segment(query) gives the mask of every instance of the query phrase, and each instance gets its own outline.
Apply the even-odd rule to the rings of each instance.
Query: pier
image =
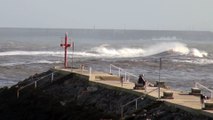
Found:
[[[200,97],[199,95],[195,95],[189,94],[189,92],[178,91],[170,89],[162,88],[163,87],[158,88],[157,86],[150,86],[146,85],[144,90],[137,90],[132,88],[135,86],[135,81],[130,80],[133,77],[137,77],[136,75],[123,71],[122,68],[117,67],[118,71],[114,75],[111,70],[111,64],[110,67],[109,73],[97,71],[92,70],[92,68],[85,69],[80,67],[80,68],[71,69],[69,68],[65,68],[55,67],[54,69],[55,71],[59,71],[77,74],[77,75],[82,76],[87,76],[89,81],[107,88],[112,89],[124,91],[133,94],[137,94],[139,97],[137,99],[130,101],[122,106],[122,108],[126,107],[130,103],[134,103],[136,104],[136,108],[134,109],[137,109],[137,101],[139,98],[147,97],[154,100],[163,101],[167,105],[176,108],[178,108],[196,115],[204,115],[213,118],[213,112],[211,106],[209,110],[204,110],[202,107]],[[213,103],[213,102],[210,98],[209,100],[207,100],[205,105],[210,105],[210,107]],[[121,74],[124,75],[124,80],[123,84],[121,83],[120,78]],[[172,98],[168,97],[169,98],[165,97],[168,95],[172,95]],[[121,117],[123,116],[122,109],[121,110]],[[160,97],[159,94],[159,88],[160,90]],[[115,67],[117,66],[112,66]]]

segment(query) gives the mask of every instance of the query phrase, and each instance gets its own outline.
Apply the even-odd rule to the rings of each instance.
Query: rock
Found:
[[[62,101],[60,101],[60,104],[63,106],[67,105],[66,104],[66,102]]]
[[[87,89],[88,92],[94,92],[98,90],[98,88],[93,86],[88,86]]]

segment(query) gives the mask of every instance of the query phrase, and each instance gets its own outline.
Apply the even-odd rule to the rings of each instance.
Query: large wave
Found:
[[[117,48],[112,48],[108,45],[105,45],[105,44],[98,47],[96,47],[91,50],[93,54],[94,53],[97,53],[97,56],[102,57],[141,57],[154,55],[159,54],[164,52],[175,53],[182,55],[184,55],[196,57],[207,57],[208,55],[209,54],[205,51],[202,51],[195,48],[188,48],[186,44],[181,43],[177,42],[169,42],[167,43],[161,43],[149,46],[142,48],[123,48],[115,49]]]
[[[153,45],[141,48],[132,48],[128,47],[120,48],[114,48],[109,45],[105,44],[101,45],[97,47],[91,48],[90,50],[82,51],[78,51],[74,52],[74,55],[77,57],[99,57],[112,58],[137,57],[141,57],[154,55],[159,54],[164,52],[175,53],[177,54],[190,56],[197,57],[207,57],[208,55],[209,54],[205,51],[199,50],[196,48],[190,48],[185,44],[177,42],[169,42],[167,43],[160,43]],[[5,52],[0,52],[0,56],[50,56],[63,57],[64,52],[62,51],[7,51]],[[67,53],[70,55],[73,53],[70,51]]]

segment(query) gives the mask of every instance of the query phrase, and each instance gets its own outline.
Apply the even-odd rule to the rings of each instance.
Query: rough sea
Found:
[[[46,29],[24,28],[0,28],[0,86],[10,86],[29,77],[29,76],[46,71],[52,67],[57,66],[63,66],[63,58],[64,54],[63,50],[60,46],[61,42],[63,42],[65,32],[68,32],[69,36],[69,42],[74,42],[74,53],[70,47],[69,50],[69,66],[72,65],[71,61],[73,56],[73,65],[76,67],[84,64],[87,68],[92,67],[93,70],[97,70],[109,72],[110,64],[112,64],[122,68],[131,73],[136,75],[143,74],[145,79],[154,83],[159,80],[159,71],[160,73],[160,80],[166,82],[166,85],[179,90],[189,90],[194,86],[194,82],[198,82],[213,90],[213,33],[206,31],[171,31],[149,30],[116,30],[80,29]],[[162,61],[160,70],[159,69],[160,62],[160,57]]]

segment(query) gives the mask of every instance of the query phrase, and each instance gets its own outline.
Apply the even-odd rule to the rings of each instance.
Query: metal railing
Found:
[[[123,119],[124,115],[124,107],[125,107],[134,102],[135,102],[135,110],[139,109],[138,108],[138,101],[139,99],[143,100],[145,96],[159,89],[157,88],[155,89],[154,89],[146,93],[146,94],[134,99],[131,101],[123,105],[121,105],[121,119]]]
[[[123,73],[124,75],[124,79],[125,81],[129,81],[131,76],[132,77],[133,77],[137,79],[138,77],[138,76],[126,71],[126,70],[123,69],[112,64],[110,64],[110,74],[112,74],[112,70],[114,67],[117,71],[118,69],[118,73],[117,73],[120,78]]]
[[[209,97],[213,98],[213,90],[212,90],[207,87],[203,85],[198,82],[195,82],[195,88],[201,88],[206,90],[210,92],[211,94],[211,96]]]
[[[138,76],[132,73],[128,72],[125,70],[119,67],[112,64],[110,64],[110,74],[112,74],[112,70],[114,67],[117,71],[118,69],[118,75],[120,78],[123,72],[125,76],[124,77],[125,82],[126,81],[130,81],[130,77],[132,77],[136,79],[137,80],[138,78]],[[153,84],[147,80],[146,79],[145,89],[145,91],[148,85],[152,85],[153,87]],[[131,81],[135,83],[138,81],[133,81]]]
[[[17,97],[18,99],[20,95],[20,91],[29,86],[33,85],[34,83],[34,88],[37,88],[37,85],[38,81],[39,81],[47,77],[51,76],[50,82],[52,83],[54,79],[54,72],[53,72],[49,74],[39,78],[39,79],[36,80],[24,86],[22,86],[18,89],[17,90]]]

